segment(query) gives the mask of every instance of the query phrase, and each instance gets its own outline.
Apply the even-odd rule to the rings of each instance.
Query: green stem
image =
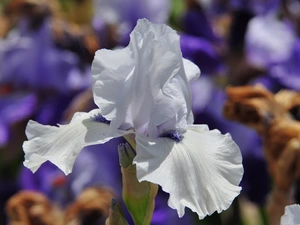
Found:
[[[263,225],[269,225],[267,214],[265,209],[262,205],[261,207],[260,205],[259,210],[260,217],[263,223]]]
[[[124,202],[134,221],[135,225],[150,225],[154,208],[154,199],[157,193],[158,189],[158,185],[146,181],[140,182],[138,181],[136,175],[136,165],[131,164],[135,155],[132,149],[127,142],[126,144],[121,144],[118,149],[122,174],[123,189],[122,194]],[[134,139],[134,136],[127,136],[125,140],[129,140],[132,146],[136,146]]]

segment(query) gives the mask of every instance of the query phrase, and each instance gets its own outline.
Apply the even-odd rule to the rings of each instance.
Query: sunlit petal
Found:
[[[101,122],[102,117],[99,115],[97,110],[94,110],[88,113],[76,113],[73,118],[70,124],[66,125],[52,126],[45,126],[33,121],[29,121],[26,130],[26,134],[29,140],[24,142],[23,147],[25,154],[25,158],[24,165],[34,172],[41,166],[41,164],[48,160],[50,161],[62,170],[65,174],[69,174],[72,170],[75,159],[82,149],[85,146],[104,143],[113,138],[121,136],[129,132],[121,131],[112,132],[108,124]]]
[[[92,67],[94,99],[104,117],[111,121],[111,127],[124,130],[134,128],[136,132],[144,134],[152,137],[156,137],[166,129],[185,129],[186,125],[192,123],[193,119],[191,109],[191,96],[189,88],[189,81],[199,76],[200,71],[193,63],[183,59],[180,49],[179,36],[176,31],[165,25],[159,24],[153,24],[145,19],[140,19],[130,35],[131,40],[127,48],[110,51],[105,49],[97,51],[95,57]]]
[[[198,214],[200,219],[216,211],[219,212],[228,208],[236,196],[240,193],[241,187],[238,186],[241,180],[243,174],[242,159],[238,146],[234,143],[229,135],[222,135],[219,131],[215,130],[209,131],[207,126],[188,126],[187,131],[183,134],[183,138],[179,143],[169,138],[163,138],[151,139],[141,135],[136,135],[137,147],[137,155],[133,162],[137,165],[137,176],[140,181],[146,180],[160,185],[164,191],[170,194],[168,205],[177,210],[180,217],[184,216],[184,208],[187,207]]]

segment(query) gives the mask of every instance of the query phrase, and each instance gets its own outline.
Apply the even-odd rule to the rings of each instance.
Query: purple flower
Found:
[[[36,96],[34,94],[14,93],[15,94],[0,96],[0,147],[5,145],[8,141],[10,136],[10,130],[11,126],[15,123],[29,118],[34,112],[36,108],[37,100]]]
[[[213,30],[209,20],[204,10],[196,8],[192,8],[187,10],[187,11],[183,17],[182,22],[183,32],[187,34],[199,37],[204,39],[213,43],[217,43],[220,42],[220,38],[215,34]]]
[[[201,73],[206,75],[207,74],[211,74],[218,71],[220,68],[222,64],[221,57],[216,50],[215,46],[212,43],[205,39],[190,35],[184,34],[180,34],[180,44],[182,52],[183,57],[187,59],[188,59],[194,63],[200,68],[201,68]]]
[[[129,35],[135,25],[137,20],[140,19],[145,18],[154,23],[166,23],[169,15],[171,4],[169,0],[108,0],[95,0],[95,15],[93,21],[93,25],[95,29],[100,37],[105,42],[103,46],[107,46],[107,42],[112,41],[107,39],[107,35],[109,31],[107,29],[107,25],[114,25],[116,29],[116,34],[118,37],[118,43],[125,46],[129,43]]]
[[[273,11],[276,11],[280,6],[280,0],[250,0],[252,1],[244,0],[231,0],[230,3],[231,8],[234,9],[245,9],[249,10],[254,13],[258,15],[263,15]]]
[[[79,57],[73,52],[57,48],[53,39],[53,34],[51,28],[51,20],[49,19],[44,21],[38,29],[32,30],[26,27],[18,27],[9,34],[7,39],[1,40],[0,45],[0,70],[1,84],[11,84],[14,88],[23,90],[25,89],[34,90],[53,91],[61,93],[69,93],[75,90],[79,90],[86,87],[90,84],[90,79],[79,67]]]

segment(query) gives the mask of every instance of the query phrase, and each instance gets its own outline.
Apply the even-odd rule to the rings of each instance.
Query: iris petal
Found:
[[[52,126],[48,126],[42,125],[34,121],[29,121],[26,129],[26,133],[28,140],[24,142],[23,147],[25,154],[25,158],[24,165],[34,172],[41,166],[41,164],[48,160],[50,161],[62,170],[65,174],[69,174],[72,170],[73,165],[76,158],[84,146],[104,143],[115,137],[122,136],[131,131],[119,131],[113,132],[108,124],[98,122],[95,118],[99,112],[98,110],[94,110],[88,113],[76,113],[73,118],[70,124],[66,125]]]
[[[135,131],[139,133],[146,134],[151,137],[156,137],[166,129],[185,129],[186,125],[193,123],[193,118],[191,110],[191,95],[189,89],[189,82],[199,76],[200,72],[196,65],[189,61],[182,58],[180,48],[179,37],[176,31],[165,25],[149,23],[145,18],[137,21],[137,25],[130,36],[131,40],[127,48],[110,51],[105,49],[97,51],[93,63],[92,67],[94,99],[100,109],[101,113],[106,119],[111,120],[111,128],[125,130],[134,127]]]
[[[238,146],[234,143],[229,135],[222,135],[219,131],[215,130],[209,131],[207,126],[188,126],[185,134],[184,132],[182,141],[178,143],[168,138],[159,138],[153,139],[140,135],[136,135],[137,147],[137,155],[134,161],[137,167],[137,176],[140,181],[149,181],[160,185],[164,191],[170,194],[168,203],[170,207],[176,209],[181,218],[184,214],[184,208],[187,207],[198,214],[199,218],[202,219],[207,215],[211,215],[215,211],[220,212],[228,208],[236,196],[240,193],[241,187],[238,186],[241,180],[243,174],[242,159]]]
[[[126,83],[125,82],[127,78],[131,74],[134,67],[134,62],[132,58],[132,53],[128,47],[127,48],[115,50],[110,50],[104,49],[98,50],[95,54],[94,60],[92,64],[93,88],[93,94],[95,102],[99,108],[100,112],[106,119],[111,120],[115,118],[117,113],[116,111],[116,107],[121,104],[125,94],[124,92]],[[126,105],[126,103],[122,105]]]
[[[300,211],[300,205],[298,204],[294,204],[285,207],[285,212],[283,216],[281,218],[280,225],[293,225],[300,224],[300,215],[299,217]]]
[[[196,80],[200,75],[200,71],[199,67],[189,60],[184,58],[183,57],[183,62],[186,75],[189,82]]]

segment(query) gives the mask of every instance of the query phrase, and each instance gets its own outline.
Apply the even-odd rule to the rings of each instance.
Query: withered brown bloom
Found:
[[[96,34],[90,26],[77,24],[71,21],[67,21],[64,17],[60,6],[57,1],[37,0],[12,0],[5,6],[3,18],[8,21],[4,24],[0,24],[8,27],[6,29],[0,28],[0,35],[4,37],[6,36],[11,28],[17,25],[22,21],[27,20],[28,29],[34,31],[39,30],[44,23],[49,20],[49,25],[51,29],[51,34],[56,47],[61,49],[68,50],[75,53],[79,57],[82,62],[91,63],[93,59],[95,51],[100,48],[100,40],[98,39]]]
[[[62,217],[63,213],[46,197],[42,194],[37,192],[31,191],[20,191],[20,192],[11,197],[8,201],[6,205],[6,212],[9,219],[9,225],[62,225]]]
[[[104,225],[107,218],[108,218],[111,201],[115,196],[114,192],[111,189],[103,187],[89,187],[83,191],[71,205],[65,210],[64,217],[64,225]]]
[[[115,197],[115,193],[109,188],[104,187],[91,187],[84,189],[74,202],[65,209],[60,209],[49,199],[44,194],[33,191],[21,191],[10,198],[6,205],[6,212],[9,219],[9,225],[104,225],[105,221],[108,217],[111,203],[111,199]]]
[[[265,155],[268,166],[269,172],[274,182],[274,186],[268,204],[268,209],[270,217],[270,224],[278,224],[280,218],[284,211],[284,207],[288,204],[290,204],[293,185],[300,180],[300,123],[299,119],[300,93],[292,91],[283,90],[274,95],[270,92],[261,86],[244,86],[240,87],[228,87],[226,91],[228,95],[228,99],[223,108],[223,114],[225,118],[236,121],[255,129],[262,138],[264,142],[264,147]]]

